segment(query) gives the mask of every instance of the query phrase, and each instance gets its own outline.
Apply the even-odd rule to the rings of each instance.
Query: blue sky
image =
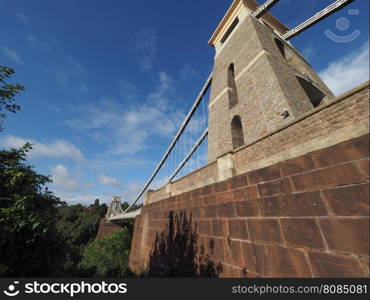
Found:
[[[0,147],[5,148],[19,146],[28,141],[35,145],[29,159],[39,172],[53,177],[54,181],[50,188],[59,196],[71,203],[80,202],[86,204],[98,197],[104,201],[109,201],[112,195],[123,195],[125,199],[131,200],[150,175],[189,109],[212,68],[214,52],[207,42],[232,1],[220,0],[184,1],[162,0],[152,1],[80,0],[47,1],[43,0],[0,0],[0,64],[15,68],[16,74],[13,79],[26,87],[26,91],[16,101],[23,108],[20,112],[7,118],[4,124],[6,130],[0,133]],[[344,9],[292,40],[293,44],[306,58],[334,91],[339,94],[368,79],[368,26],[369,0],[357,0]],[[272,12],[289,27],[293,27],[335,0],[311,0],[303,1],[283,0],[273,8]],[[329,29],[334,36],[351,38],[351,34],[359,32],[359,36],[346,43],[334,41],[325,34]]]

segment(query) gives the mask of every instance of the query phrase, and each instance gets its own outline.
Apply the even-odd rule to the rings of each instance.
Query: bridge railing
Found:
[[[115,216],[117,219],[117,215],[128,215],[129,211],[137,210],[143,202],[144,198],[145,192],[149,190],[155,190],[166,185],[166,184],[200,168],[207,164],[208,140],[208,108],[210,92],[210,88],[212,80],[212,74],[210,74],[189,112],[183,122],[176,135],[173,139],[164,155],[156,167],[153,173],[140,192],[128,208],[123,212],[116,211]],[[113,200],[111,206],[116,204],[118,202]],[[107,215],[108,220],[113,218]]]

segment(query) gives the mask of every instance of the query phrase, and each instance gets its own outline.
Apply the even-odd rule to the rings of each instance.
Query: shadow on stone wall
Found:
[[[156,235],[154,247],[150,255],[147,274],[146,275],[150,277],[218,277],[222,270],[222,265],[214,263],[210,257],[206,252],[204,245],[198,246],[197,225],[193,226],[191,213],[188,217],[185,212],[175,213],[170,211],[166,230]],[[214,245],[211,240],[208,246],[208,251],[212,254]]]

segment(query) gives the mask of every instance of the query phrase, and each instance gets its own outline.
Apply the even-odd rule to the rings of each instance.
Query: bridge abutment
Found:
[[[148,192],[140,215],[136,217],[130,257],[130,267],[137,274],[144,272],[151,276],[265,277],[369,277],[369,81],[336,98],[307,62],[282,36],[288,29],[271,15],[267,14],[258,20],[250,13],[259,6],[253,0],[235,0],[210,40],[216,51],[209,107],[208,144],[208,164],[158,190]]]
[[[259,140],[233,152],[235,176],[183,192],[163,200],[158,196],[142,208],[141,214],[136,218],[129,266],[137,273],[145,272],[153,276],[259,277],[369,277],[369,239],[369,82],[333,100]],[[182,182],[192,182],[191,177],[197,178],[197,171],[172,184],[173,192],[184,187]],[[218,169],[212,163],[210,167],[218,175]]]

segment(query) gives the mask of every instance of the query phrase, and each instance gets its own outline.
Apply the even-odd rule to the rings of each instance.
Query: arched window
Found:
[[[319,106],[321,102],[326,95],[316,87],[310,82],[303,78],[298,76],[296,76],[297,79],[306,94],[314,107],[315,107]]]
[[[233,145],[233,149],[236,149],[244,145],[244,138],[242,124],[240,116],[236,115],[232,120],[231,125],[231,132]]]
[[[283,42],[279,39],[276,38],[274,39],[277,46],[282,56],[286,59],[285,47]]]
[[[236,87],[235,76],[234,64],[232,63],[231,63],[228,69],[228,89],[229,105],[229,109],[236,105],[238,103],[238,99]]]

